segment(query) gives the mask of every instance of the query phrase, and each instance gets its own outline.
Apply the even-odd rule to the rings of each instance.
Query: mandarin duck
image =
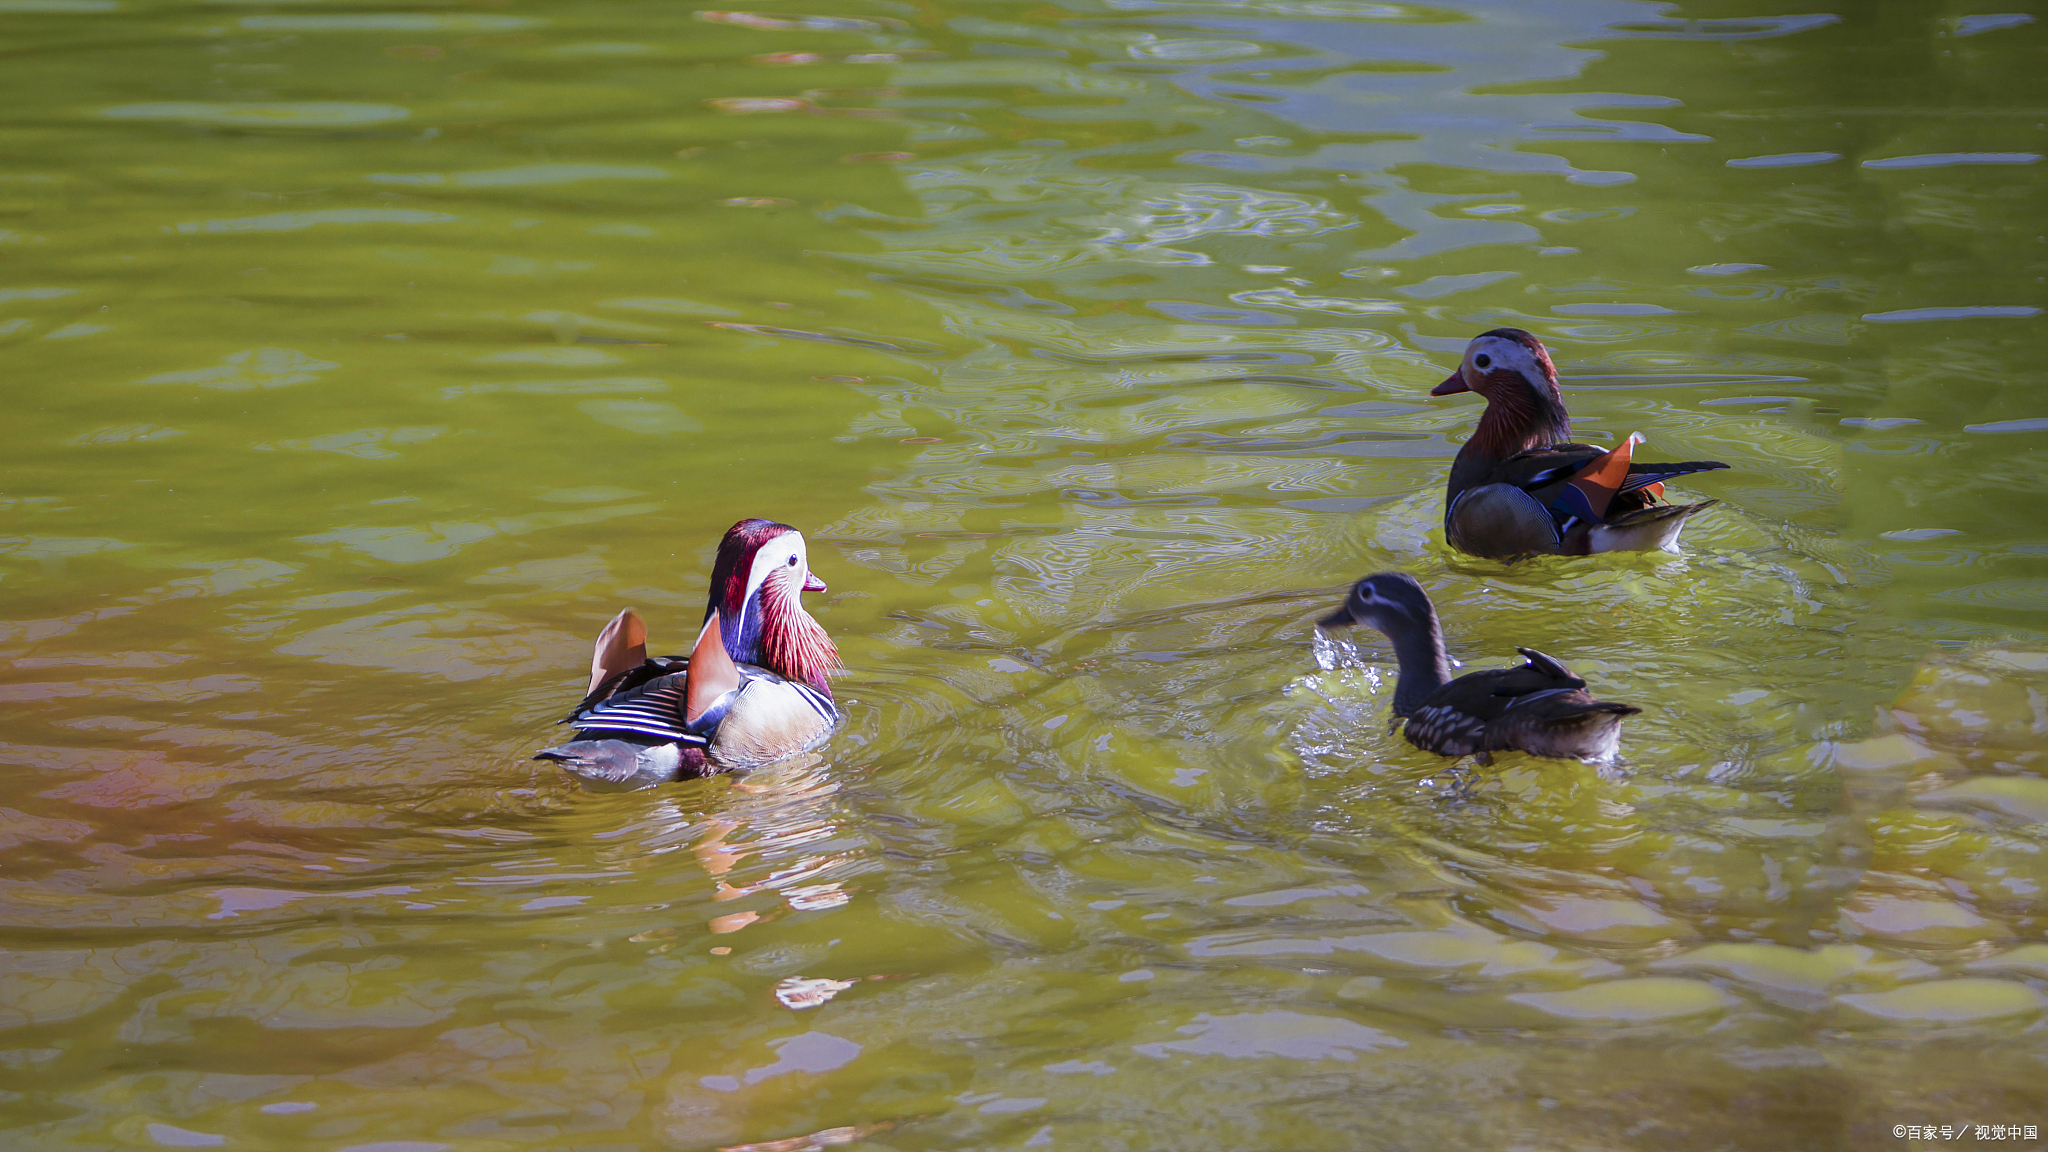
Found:
[[[1475,391],[1488,402],[1475,431],[1456,456],[1448,481],[1445,529],[1450,545],[1471,555],[1510,560],[1534,554],[1580,555],[1612,551],[1675,550],[1678,536],[1687,518],[1719,501],[1707,500],[1684,504],[1659,503],[1665,479],[1729,466],[1715,461],[1646,464],[1631,462],[1632,448],[1642,437],[1633,434],[1612,450],[1571,442],[1569,419],[1552,362],[1541,340],[1521,329],[1499,327],[1471,340],[1458,371],[1431,390],[1432,397]]]
[[[1517,750],[1548,758],[1608,761],[1616,754],[1622,720],[1641,711],[1634,706],[1596,700],[1585,689],[1585,682],[1553,658],[1529,648],[1516,649],[1527,661],[1519,667],[1472,672],[1452,680],[1442,634],[1431,599],[1413,576],[1390,572],[1365,577],[1355,585],[1342,609],[1318,622],[1323,629],[1365,623],[1388,635],[1399,663],[1392,715],[1405,722],[1405,739],[1424,751],[1454,757],[1474,755],[1485,764],[1493,751]]]
[[[556,761],[574,775],[599,783],[637,787],[771,764],[816,747],[830,735],[840,719],[827,679],[840,662],[832,639],[802,606],[800,593],[827,589],[808,567],[805,538],[793,527],[759,518],[740,520],[725,533],[717,552],[703,625],[689,657],[648,658],[645,626],[635,609],[625,609],[606,626],[596,642],[586,696],[561,723],[575,725],[578,739],[539,752],[534,758]]]

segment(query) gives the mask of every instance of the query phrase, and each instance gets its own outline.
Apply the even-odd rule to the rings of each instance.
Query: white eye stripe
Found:
[[[1390,607],[1402,607],[1401,602],[1383,595],[1376,588],[1368,587],[1360,592],[1360,599],[1366,603],[1382,605]]]
[[[1531,388],[1541,390],[1547,377],[1533,351],[1520,343],[1497,337],[1487,337],[1475,342],[1468,350],[1472,366],[1483,372],[1505,369],[1516,371]]]
[[[805,540],[800,532],[791,531],[778,536],[762,546],[750,568],[743,603],[749,603],[771,574],[782,567],[807,567]]]

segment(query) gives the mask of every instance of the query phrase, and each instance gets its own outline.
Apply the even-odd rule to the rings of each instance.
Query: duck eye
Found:
[[[1490,357],[1486,354],[1482,353],[1474,358],[1475,366],[1483,370],[1488,369],[1492,362]]]
[[[789,566],[796,566],[798,562],[798,558],[794,555],[791,555],[787,562]]]

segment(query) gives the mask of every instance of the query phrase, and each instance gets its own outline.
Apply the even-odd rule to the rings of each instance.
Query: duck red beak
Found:
[[[813,574],[807,571],[801,591],[810,592],[824,592],[828,590],[826,583]]]
[[[1430,396],[1443,396],[1472,391],[1465,382],[1461,368],[1430,391]]]

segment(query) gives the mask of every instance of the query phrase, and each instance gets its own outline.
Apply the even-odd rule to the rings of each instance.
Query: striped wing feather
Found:
[[[593,708],[616,697],[626,695],[636,691],[652,681],[666,676],[682,674],[687,669],[688,658],[669,657],[648,658],[637,666],[617,672],[603,680],[558,723],[563,724],[575,723]]]
[[[707,744],[706,736],[691,731],[683,718],[688,659],[670,657],[651,660],[606,682],[562,722],[573,724],[581,732],[598,732],[698,745]],[[760,726],[763,720],[773,727],[829,730],[840,718],[830,698],[805,683],[789,680],[770,670],[752,664],[738,664],[743,684],[728,706],[743,713],[736,722],[724,708],[710,739],[725,743],[721,737],[744,736],[744,729]],[[723,731],[729,722],[735,726],[732,732]]]
[[[686,730],[683,715],[683,697],[687,671],[655,671],[650,667],[656,663],[652,661],[621,676],[619,685],[598,702],[580,707],[568,720],[580,733],[595,732],[625,734],[658,740],[702,744],[704,738]]]

